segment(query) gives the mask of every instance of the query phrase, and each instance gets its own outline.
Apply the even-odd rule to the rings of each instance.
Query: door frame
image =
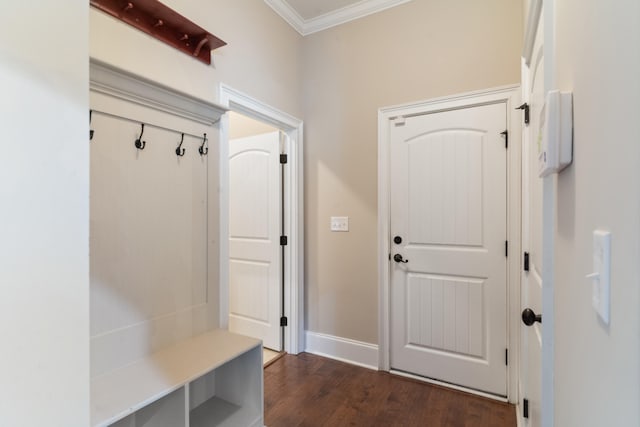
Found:
[[[557,207],[557,174],[552,174],[543,178],[542,235],[542,312],[544,319],[542,326],[541,383],[541,426],[554,426],[554,387],[553,383],[554,367],[555,314],[554,310],[555,262],[555,238]],[[521,70],[524,83],[525,70],[530,64],[537,30],[540,19],[544,19],[542,30],[544,65],[544,87],[545,95],[548,91],[556,89],[555,24],[555,16],[556,0],[529,0],[529,6],[527,11],[523,46]],[[520,400],[518,400],[517,408],[518,422],[522,422]],[[527,193],[522,197],[528,197]]]
[[[285,233],[288,237],[288,243],[285,250],[284,312],[289,321],[284,334],[284,351],[294,355],[304,350],[304,264],[303,169],[303,121],[266,104],[223,83],[219,86],[220,104],[230,110],[274,126],[288,135],[290,141],[287,166],[285,170],[285,190],[283,195],[285,203]],[[228,265],[229,253],[229,220],[228,216],[229,202],[229,152],[228,148],[229,130],[229,119],[226,113],[221,119],[219,130],[219,192],[220,201],[219,224],[219,270],[220,280],[219,323],[221,328],[228,328],[229,304],[229,269]]]
[[[379,291],[378,358],[380,370],[390,371],[390,263],[389,259],[391,246],[390,229],[390,132],[392,120],[398,117],[433,113],[466,107],[500,103],[506,103],[509,144],[507,162],[507,237],[509,243],[509,256],[507,264],[507,343],[509,354],[509,362],[507,372],[507,399],[514,404],[518,401],[517,390],[517,380],[519,356],[519,340],[521,243],[521,113],[514,108],[519,105],[521,94],[520,85],[510,85],[495,88],[426,100],[413,103],[384,107],[378,110],[378,273]],[[468,389],[462,388],[466,391],[496,398],[494,396]],[[430,382],[438,382],[418,377],[414,377]]]

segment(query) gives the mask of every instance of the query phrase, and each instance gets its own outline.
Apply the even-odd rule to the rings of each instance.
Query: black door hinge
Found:
[[[529,417],[529,402],[527,398],[523,399],[523,417],[528,419]]]
[[[529,124],[530,120],[529,110],[529,106],[526,102],[524,103],[515,109],[519,109],[524,110],[524,122],[527,126]]]
[[[288,326],[288,318],[286,316],[282,316],[280,319],[280,325],[281,327],[285,327]]]
[[[287,236],[280,236],[280,245],[282,246],[286,246],[288,244],[288,240]]]
[[[524,252],[524,254],[523,267],[524,271],[529,271],[529,254],[528,252]]]
[[[508,349],[505,349],[505,365],[508,366]]]
[[[508,141],[509,139],[508,134],[508,130],[506,130],[502,132],[499,134],[504,135],[505,143],[505,148],[508,148]]]
[[[288,160],[288,155],[286,154],[280,154],[280,164],[287,164]]]
[[[508,241],[505,241],[505,257],[508,257]]]

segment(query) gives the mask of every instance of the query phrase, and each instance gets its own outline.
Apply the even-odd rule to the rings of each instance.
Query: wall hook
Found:
[[[94,130],[90,129],[90,134],[89,132],[90,137],[90,141],[91,141],[94,135]],[[92,114],[92,110],[90,110],[90,117],[89,122],[90,120],[90,124],[91,126]]]
[[[207,141],[206,133],[204,133],[202,144],[199,148],[199,150],[198,150],[201,156],[206,155],[207,155],[208,151],[208,145],[205,149],[205,145]]]
[[[145,148],[146,142],[141,140],[142,136],[144,132],[144,124],[141,124],[141,131],[140,135],[135,141],[135,147],[140,150],[142,150]]]
[[[181,140],[178,147],[177,147],[175,151],[176,155],[180,157],[184,156],[186,149],[182,148],[181,149],[184,139],[184,133],[182,133]]]

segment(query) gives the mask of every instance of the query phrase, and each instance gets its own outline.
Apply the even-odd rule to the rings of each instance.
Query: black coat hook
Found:
[[[94,130],[90,129],[90,134],[89,132],[90,137],[90,141],[91,141],[94,135]],[[90,110],[90,117],[89,122],[90,120],[90,124],[91,126],[92,114],[92,110]]]
[[[178,147],[177,147],[175,151],[176,155],[180,157],[184,156],[186,149],[182,148],[181,149],[184,139],[184,133],[182,133],[181,140]]]
[[[144,130],[144,124],[141,124],[141,131],[140,135],[135,141],[135,147],[140,150],[142,150],[145,148],[146,142],[141,140]]]
[[[199,150],[198,150],[201,156],[206,155],[207,155],[208,151],[208,145],[205,149],[205,145],[207,141],[206,133],[204,133],[203,141],[201,146],[199,148]]]

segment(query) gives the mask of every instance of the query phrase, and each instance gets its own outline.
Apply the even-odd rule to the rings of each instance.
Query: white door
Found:
[[[529,67],[523,68],[523,99],[529,106],[530,124],[523,126],[523,207],[522,237],[523,251],[528,254],[529,260],[528,271],[522,271],[521,311],[528,308],[541,315],[542,305],[542,290],[543,188],[543,180],[537,176],[540,117],[544,103],[544,65],[542,35],[542,17],[539,22]],[[527,426],[541,426],[541,362],[542,332],[541,323],[536,322],[530,327],[521,322],[521,355],[519,393],[521,409],[520,417],[525,420]]]
[[[402,371],[506,397],[507,373],[505,358],[507,330],[506,283],[506,175],[507,151],[502,133],[506,128],[506,104],[500,103],[415,116],[397,120],[391,127],[391,260],[391,369]],[[394,260],[394,256],[402,256],[403,260]]]
[[[229,140],[229,325],[229,330],[238,333],[261,339],[264,346],[280,352],[282,346],[280,319],[282,305],[280,232],[281,228],[281,194],[279,157],[280,151],[280,140],[279,131],[255,136]]]

